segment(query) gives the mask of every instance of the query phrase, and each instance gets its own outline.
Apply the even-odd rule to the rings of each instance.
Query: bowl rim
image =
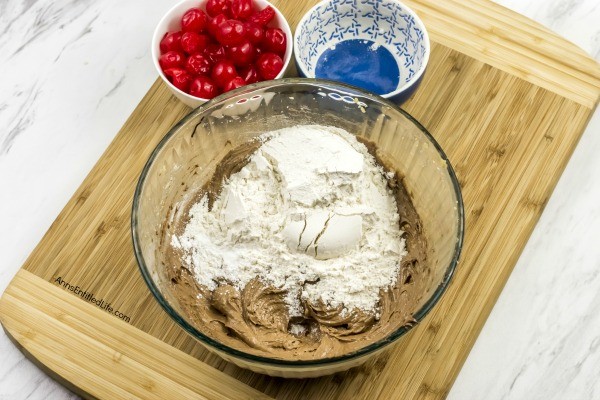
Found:
[[[190,101],[195,102],[205,102],[211,99],[209,99],[193,96],[181,90],[172,84],[164,74],[158,60],[160,56],[159,45],[162,38],[166,32],[159,32],[159,27],[163,26],[167,20],[171,19],[176,10],[184,4],[189,3],[193,4],[191,8],[203,7],[208,0],[181,0],[170,8],[161,18],[154,28],[151,44],[151,55],[154,66],[160,77],[171,90]],[[265,8],[269,4],[283,23],[279,28],[285,32],[288,42],[293,39],[292,31],[286,18],[277,7],[267,0],[253,0],[265,4]],[[287,50],[282,69],[274,79],[279,79],[283,77],[293,56],[293,43],[292,45],[289,54]]]
[[[192,111],[173,126],[157,144],[143,168],[135,188],[131,212],[131,234],[136,261],[146,284],[163,309],[189,334],[204,345],[246,361],[280,367],[325,366],[360,358],[383,348],[405,334],[420,322],[432,309],[447,289],[459,261],[464,237],[465,219],[463,199],[458,180],[449,160],[439,144],[427,130],[411,115],[392,102],[360,88],[335,81],[310,78],[286,78],[273,81],[264,81],[241,87],[215,97]],[[196,329],[174,310],[155,284],[143,258],[137,229],[139,204],[146,177],[155,159],[166,144],[177,131],[189,121],[214,105],[224,102],[237,95],[253,91],[287,85],[306,85],[312,87],[322,87],[364,97],[398,111],[413,123],[437,150],[439,155],[445,162],[447,172],[451,180],[457,202],[457,235],[453,255],[441,281],[431,296],[413,316],[414,323],[403,325],[385,337],[360,349],[339,356],[310,360],[288,360],[256,355],[239,350],[221,343]]]
[[[410,80],[394,90],[394,91],[379,95],[384,98],[390,99],[402,93],[407,91],[420,80],[426,69],[429,59],[431,51],[431,45],[428,32],[423,22],[414,10],[401,1],[395,0],[380,0],[383,2],[390,3],[401,8],[413,17],[415,22],[423,32],[423,38],[425,45],[426,53],[422,63],[419,69]],[[325,80],[321,78],[316,78],[314,73],[310,75],[306,73],[307,69],[305,65],[299,58],[299,53],[298,48],[300,47],[299,38],[300,27],[305,24],[310,15],[318,8],[328,3],[333,2],[337,0],[322,0],[309,9],[302,17],[296,26],[293,39],[294,41],[294,58],[297,66],[304,76],[311,78]],[[339,82],[346,84],[345,82]]]

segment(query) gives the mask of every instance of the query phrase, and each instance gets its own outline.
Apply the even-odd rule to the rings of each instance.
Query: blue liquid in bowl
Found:
[[[400,74],[398,65],[392,54],[383,46],[376,46],[374,42],[362,39],[351,39],[337,43],[333,49],[330,48],[323,52],[316,64],[315,75],[318,78],[331,79],[363,88],[380,95],[390,93],[397,89],[399,84]]]

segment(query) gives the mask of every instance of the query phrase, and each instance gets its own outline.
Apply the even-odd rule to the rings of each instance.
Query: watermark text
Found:
[[[58,277],[53,281],[57,284],[72,292],[86,301],[91,303],[108,312],[116,316],[122,320],[126,322],[130,322],[130,317],[117,310],[112,307],[111,303],[106,301],[103,299],[97,299],[94,294],[87,291],[76,285],[72,285],[61,278],[63,277]]]

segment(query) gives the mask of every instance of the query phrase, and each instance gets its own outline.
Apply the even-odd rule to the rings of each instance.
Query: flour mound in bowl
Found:
[[[316,126],[297,126],[263,134],[245,153],[234,172],[226,176],[217,177],[216,190],[206,189],[189,208],[188,217],[177,234],[172,235],[170,244],[198,288],[198,302],[205,302],[194,311],[200,324],[209,328],[209,335],[264,354],[284,356],[283,350],[293,357],[314,358],[336,356],[352,349],[351,343],[370,341],[382,336],[383,326],[393,327],[410,319],[410,312],[396,313],[396,320],[390,318],[400,303],[409,303],[407,290],[401,290],[416,274],[402,261],[409,254],[397,201],[397,181],[393,172],[387,172],[358,138],[339,128]]]

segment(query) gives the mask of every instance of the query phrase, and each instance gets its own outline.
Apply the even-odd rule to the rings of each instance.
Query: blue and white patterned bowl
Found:
[[[325,0],[316,5],[304,15],[297,27],[294,38],[294,52],[298,72],[302,77],[330,79],[361,87],[398,103],[406,101],[419,85],[427,64],[430,52],[430,44],[427,32],[423,23],[411,9],[396,0]]]

